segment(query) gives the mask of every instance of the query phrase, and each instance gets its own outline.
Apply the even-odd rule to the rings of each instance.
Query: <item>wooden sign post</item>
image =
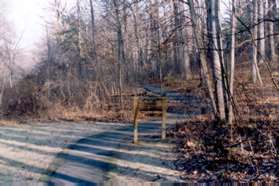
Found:
[[[140,111],[151,111],[156,110],[162,112],[161,134],[161,139],[164,140],[166,139],[167,119],[167,115],[168,101],[167,97],[153,98],[152,99],[144,98],[141,101],[139,97],[134,97],[133,100],[133,119],[134,133],[133,142],[136,144],[140,143],[139,142],[139,137],[138,123],[137,118]]]
[[[139,109],[140,105],[139,104],[139,99],[138,97],[134,97],[133,104],[133,111],[134,119],[133,117],[134,131],[134,137],[133,141],[136,145],[138,142],[138,125],[137,118],[139,111],[140,107]]]
[[[163,97],[162,100],[162,119],[161,134],[161,139],[164,140],[166,139],[166,127],[167,117],[167,113],[168,101],[166,97]]]

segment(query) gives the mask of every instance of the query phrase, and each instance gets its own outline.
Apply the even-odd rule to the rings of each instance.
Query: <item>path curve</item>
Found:
[[[113,185],[119,185],[128,184],[139,185],[144,182],[149,183],[155,182],[162,183],[174,183],[183,182],[180,178],[180,172],[175,170],[174,162],[176,159],[176,155],[174,152],[175,145],[168,140],[162,142],[160,139],[160,121],[150,121],[152,122],[140,123],[139,127],[141,143],[136,145],[132,143],[133,137],[133,129],[131,123],[122,127],[110,130],[81,139],[71,145],[57,156],[56,160],[52,163],[49,169],[54,171],[49,176],[48,182],[52,184],[91,184],[110,183]],[[175,124],[177,120],[177,115],[173,114],[168,114],[168,124],[171,125]],[[157,92],[159,88],[149,86],[147,91]],[[176,94],[175,98],[180,98]]]

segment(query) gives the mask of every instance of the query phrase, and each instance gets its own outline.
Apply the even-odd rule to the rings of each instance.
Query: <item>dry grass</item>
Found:
[[[50,109],[46,112],[42,113],[39,118],[43,119],[52,120],[61,120],[78,122],[81,121],[100,121],[104,122],[121,121],[126,122],[130,120],[128,112],[122,112],[108,111],[100,109],[97,111],[99,109],[90,110],[92,109],[81,109],[78,107],[66,107],[60,104],[56,104]]]
[[[14,119],[0,119],[0,126],[17,126],[21,124],[22,123],[18,120]]]

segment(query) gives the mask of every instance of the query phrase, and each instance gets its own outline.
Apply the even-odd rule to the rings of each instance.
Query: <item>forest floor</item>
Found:
[[[209,101],[203,90],[201,89],[199,81],[192,81],[189,85],[184,88],[184,91],[196,95],[200,95],[202,104],[193,104],[189,103],[186,109],[186,112],[193,115],[187,118],[186,122],[181,123],[172,131],[177,140],[177,147],[180,154],[180,158],[176,163],[178,170],[183,171],[183,178],[185,181],[206,183],[213,182],[246,182],[261,181],[268,182],[272,181],[276,182],[279,178],[279,160],[278,156],[279,148],[279,92],[275,87],[271,80],[271,74],[267,71],[265,67],[261,67],[261,71],[263,80],[263,85],[253,84],[249,75],[250,69],[250,64],[241,64],[237,67],[236,74],[235,100],[236,110],[236,123],[232,126],[228,126],[223,123],[219,123],[214,120],[210,111]],[[272,73],[275,83],[278,84],[278,74]],[[204,112],[196,114],[197,107]],[[273,70],[277,71],[278,67]]]

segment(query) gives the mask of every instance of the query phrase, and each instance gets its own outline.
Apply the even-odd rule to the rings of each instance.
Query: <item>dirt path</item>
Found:
[[[77,123],[63,122],[41,123],[31,123],[20,125],[0,125],[0,183],[7,185],[20,185],[54,183],[65,183],[69,184],[78,183],[99,183],[104,181],[111,182],[118,184],[129,182],[139,183],[144,182],[180,182],[180,173],[174,170],[173,161],[177,156],[172,152],[174,145],[166,141],[161,143],[159,136],[160,132],[160,122],[156,121],[141,123],[140,128],[141,135],[140,137],[141,143],[137,145],[132,144],[132,124],[110,123],[103,123],[97,122],[91,123],[85,122]],[[173,112],[169,114],[168,124],[173,124],[185,116],[178,115]]]
[[[174,170],[173,162],[176,158],[176,156],[172,151],[174,146],[169,143],[160,141],[160,123],[156,122],[149,122],[147,123],[141,123],[140,125],[141,137],[140,135],[141,143],[137,145],[132,144],[132,127],[130,126],[121,127],[121,129],[111,130],[82,139],[71,145],[61,153],[59,153],[56,161],[52,166],[57,170],[49,176],[52,178],[50,179],[50,183],[61,184],[86,183],[90,184],[107,182],[118,183],[121,185],[125,183],[138,182],[180,182],[180,173]]]
[[[53,170],[47,168],[55,160],[58,153],[63,152],[64,148],[69,145],[69,143],[90,135],[99,134],[112,129],[117,129],[123,127],[123,124],[99,123],[79,123],[57,122],[51,123],[40,123],[32,124],[30,123],[22,125],[0,125],[0,184],[11,185],[17,184],[20,185],[30,183],[35,183],[44,182],[45,180],[43,175]]]
[[[171,183],[183,182],[180,178],[180,172],[175,170],[174,162],[177,154],[173,153],[175,145],[168,141],[162,142],[160,139],[160,121],[151,121],[153,122],[140,123],[140,144],[136,145],[132,143],[133,137],[133,129],[131,124],[117,129],[113,129],[94,135],[84,138],[71,145],[61,153],[59,153],[56,160],[53,164],[51,168],[56,170],[50,176],[49,182],[56,184],[64,184],[83,183],[88,184],[105,183],[113,183],[113,185],[134,184],[132,185],[150,182]],[[175,114],[169,114],[168,125],[176,124],[176,121],[181,119]],[[159,88],[150,86],[145,89],[154,94],[160,92]],[[171,99],[178,99],[181,97],[175,93],[168,93],[167,96]]]

